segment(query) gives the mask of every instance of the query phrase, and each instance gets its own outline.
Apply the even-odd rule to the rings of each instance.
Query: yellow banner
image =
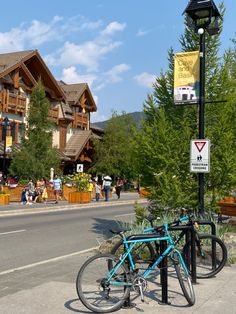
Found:
[[[13,146],[12,145],[12,136],[6,136],[6,148]]]
[[[194,52],[180,53],[175,54],[174,67],[174,103],[178,105],[179,104],[187,104],[198,103],[199,93],[199,86],[200,76],[199,72],[200,66],[199,51],[192,51]]]

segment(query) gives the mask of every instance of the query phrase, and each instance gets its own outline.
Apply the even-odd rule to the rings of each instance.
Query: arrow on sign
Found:
[[[197,148],[200,153],[204,147],[206,143],[207,142],[194,142],[194,143]]]

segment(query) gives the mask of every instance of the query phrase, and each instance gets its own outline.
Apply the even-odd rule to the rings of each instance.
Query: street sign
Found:
[[[83,164],[77,164],[77,172],[78,172],[82,173],[83,171]]]
[[[190,159],[190,170],[191,172],[200,173],[206,173],[210,172],[210,141],[208,140],[204,140],[198,139],[200,140],[191,140]]]

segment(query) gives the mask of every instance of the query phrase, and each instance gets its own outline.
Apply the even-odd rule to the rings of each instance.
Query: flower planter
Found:
[[[76,192],[76,188],[72,186],[68,186],[66,183],[64,186],[63,184],[63,195],[65,200],[69,200],[69,194],[73,192]]]
[[[231,197],[226,197],[221,200],[220,201],[218,204],[220,207],[220,214],[226,215],[229,216],[236,216],[236,198],[229,196]]]
[[[68,195],[68,199],[69,203],[90,203],[91,201],[91,193],[89,192],[83,192],[73,191],[75,192],[70,192]]]
[[[9,205],[10,199],[10,195],[8,194],[0,194],[0,205]]]

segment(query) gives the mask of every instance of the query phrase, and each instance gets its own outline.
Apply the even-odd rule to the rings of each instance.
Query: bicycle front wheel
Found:
[[[177,253],[175,253],[174,261],[174,265],[176,272],[178,280],[179,280],[180,286],[185,297],[189,305],[191,306],[195,304],[195,295],[191,280],[191,278],[187,269],[186,265],[185,265],[183,260],[181,259]]]
[[[198,279],[210,278],[214,276],[219,272],[220,272],[225,265],[227,260],[227,250],[225,245],[221,239],[214,235],[202,234],[197,234],[196,245],[196,275]],[[191,251],[191,242],[188,242],[183,249],[183,257],[186,263],[187,257]]]
[[[99,254],[92,257],[85,262],[80,269],[76,281],[76,287],[79,298],[84,305],[84,306],[94,312],[101,313],[109,313],[120,309],[124,303],[128,296],[131,288],[131,284],[129,281],[129,272],[126,266],[123,263],[117,270],[111,278],[110,274],[112,270],[109,270],[109,265],[115,266],[119,261],[116,257],[110,254]]]

